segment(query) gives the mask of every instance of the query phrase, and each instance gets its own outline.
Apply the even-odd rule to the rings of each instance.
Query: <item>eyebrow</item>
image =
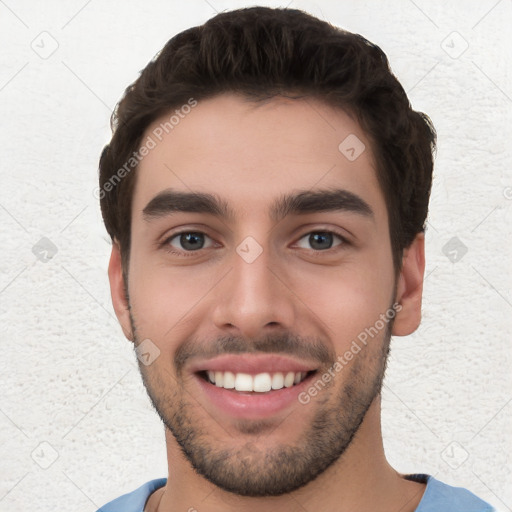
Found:
[[[344,189],[328,189],[324,190],[306,190],[284,195],[275,200],[270,209],[270,219],[277,222],[289,215],[293,214],[297,215],[318,212],[327,212],[342,211],[356,213],[365,217],[374,218],[374,213],[369,204],[357,195]],[[235,213],[228,203],[216,195],[208,193],[178,191],[171,189],[166,189],[150,200],[143,210],[143,217],[147,222],[179,212],[204,213],[232,221],[235,217]]]

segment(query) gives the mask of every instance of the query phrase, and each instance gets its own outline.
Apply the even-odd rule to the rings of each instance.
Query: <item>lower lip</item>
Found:
[[[291,387],[262,393],[255,392],[251,393],[242,393],[216,386],[205,380],[197,374],[195,376],[203,393],[207,396],[209,402],[222,411],[232,417],[249,419],[266,418],[276,414],[284,410],[293,404],[301,404],[298,400],[298,395],[306,389],[309,385],[316,372],[307,377],[300,383]]]

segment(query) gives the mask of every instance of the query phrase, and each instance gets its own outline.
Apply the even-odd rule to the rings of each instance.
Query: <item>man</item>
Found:
[[[105,225],[113,241],[109,272],[113,304],[125,336],[134,344],[147,393],[165,426],[169,474],[107,504],[100,511],[319,511],[326,512],[367,511],[488,511],[492,508],[465,489],[450,487],[427,475],[400,475],[385,460],[380,425],[380,394],[391,337],[411,334],[420,324],[424,258],[424,229],[431,186],[436,133],[428,117],[412,110],[382,51],[359,35],[348,33],[297,10],[254,7],[222,14],[173,38],[127,90],[114,115],[114,135],[100,159],[100,198]]]

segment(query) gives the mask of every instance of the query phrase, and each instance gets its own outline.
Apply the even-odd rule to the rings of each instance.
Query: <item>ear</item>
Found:
[[[128,340],[133,341],[133,335],[130,322],[129,307],[127,296],[127,292],[124,285],[121,258],[121,254],[118,242],[114,240],[108,270],[112,302],[115,312],[124,334]]]
[[[421,319],[421,311],[425,263],[424,242],[424,234],[419,232],[409,247],[403,251],[402,268],[398,280],[396,302],[401,305],[401,309],[399,309],[393,325],[392,334],[396,336],[405,336],[414,332],[419,326]]]

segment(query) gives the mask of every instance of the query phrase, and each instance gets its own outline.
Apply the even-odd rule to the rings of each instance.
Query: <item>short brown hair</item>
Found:
[[[255,101],[280,95],[316,98],[333,107],[343,109],[354,114],[371,142],[377,166],[378,179],[386,201],[394,266],[397,272],[401,267],[403,250],[411,244],[417,233],[424,231],[432,180],[433,159],[436,143],[436,132],[428,116],[412,109],[404,90],[390,69],[387,58],[383,51],[360,35],[348,32],[299,10],[261,7],[253,7],[220,13],[202,25],[185,30],[172,38],[126,90],[110,119],[113,132],[111,141],[102,151],[99,166],[100,201],[105,227],[112,239],[119,242],[125,271],[128,265],[131,236],[131,210],[136,174],[136,165],[120,179],[120,171],[140,147],[145,130],[158,118],[187,103],[190,99],[201,100],[228,92],[241,94]]]

